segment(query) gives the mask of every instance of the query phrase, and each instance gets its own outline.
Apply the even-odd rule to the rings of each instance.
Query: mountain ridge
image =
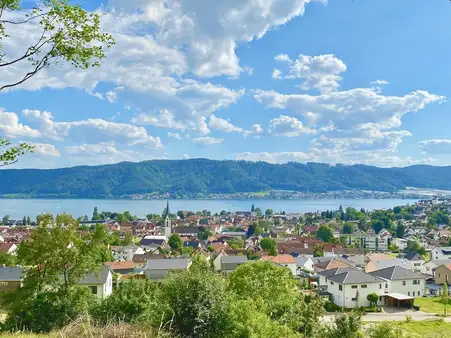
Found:
[[[48,196],[84,198],[108,198],[128,196],[135,194],[165,193],[185,195],[194,194],[219,194],[242,193],[273,190],[285,190],[316,193],[346,190],[364,190],[394,192],[409,187],[451,190],[451,166],[416,165],[405,167],[381,168],[377,166],[316,163],[311,162],[307,163],[290,162],[285,164],[271,164],[267,162],[259,162],[227,160],[212,160],[199,158],[187,160],[153,160],[141,162],[122,162],[114,164],[92,166],[88,165],[54,169],[0,169],[0,195],[11,195],[18,194],[36,197]]]

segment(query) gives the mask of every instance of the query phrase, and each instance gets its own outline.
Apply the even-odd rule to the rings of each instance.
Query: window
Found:
[[[404,287],[406,285],[406,281],[403,281],[402,284]]]
[[[385,288],[388,288],[388,284],[386,282],[385,284]]]
[[[333,285],[334,285],[334,282],[330,281],[330,284]]]
[[[89,288],[90,288],[92,293],[96,295],[97,293],[97,286],[89,286]]]
[[[420,291],[417,292],[418,296],[420,296]]]
[[[420,280],[413,280],[413,284],[415,285],[419,285],[420,284]]]
[[[342,291],[342,285],[339,285],[339,290]]]
[[[410,292],[408,292],[408,296],[410,296]]]
[[[382,289],[382,284],[379,284],[380,289]]]
[[[361,285],[361,288],[367,288],[367,285]]]
[[[352,289],[356,289],[359,287],[356,285],[352,285],[351,287]]]
[[[350,300],[355,301],[356,301],[356,298],[353,298]]]

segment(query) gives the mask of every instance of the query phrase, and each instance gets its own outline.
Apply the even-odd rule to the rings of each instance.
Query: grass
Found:
[[[420,306],[420,311],[437,314],[443,314],[444,312],[444,306],[441,302],[441,298],[439,297],[425,297],[423,298],[416,298],[415,301],[415,305]],[[448,302],[447,312],[451,315],[451,298]]]
[[[413,321],[408,323],[406,322],[390,322],[389,324],[402,329],[405,333],[406,337],[435,337],[439,338],[444,337],[449,337],[451,330],[451,323],[445,322],[438,320],[433,320],[431,321]]]

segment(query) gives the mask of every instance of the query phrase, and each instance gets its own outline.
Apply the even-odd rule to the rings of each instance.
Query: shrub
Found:
[[[328,301],[330,302],[326,302],[324,307],[327,312],[335,312],[340,311],[340,307],[332,302]]]

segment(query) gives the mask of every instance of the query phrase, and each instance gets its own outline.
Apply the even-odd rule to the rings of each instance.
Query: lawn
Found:
[[[420,311],[437,314],[443,314],[444,312],[444,306],[441,302],[441,298],[439,297],[425,297],[423,298],[416,298],[415,301],[415,305],[420,306]],[[451,299],[449,300],[448,301],[447,311],[451,316]]]
[[[407,337],[428,337],[433,338],[450,337],[451,327],[451,323],[441,321],[437,320],[431,321],[413,321],[408,323],[406,322],[390,322],[391,325],[402,328],[405,333]]]

